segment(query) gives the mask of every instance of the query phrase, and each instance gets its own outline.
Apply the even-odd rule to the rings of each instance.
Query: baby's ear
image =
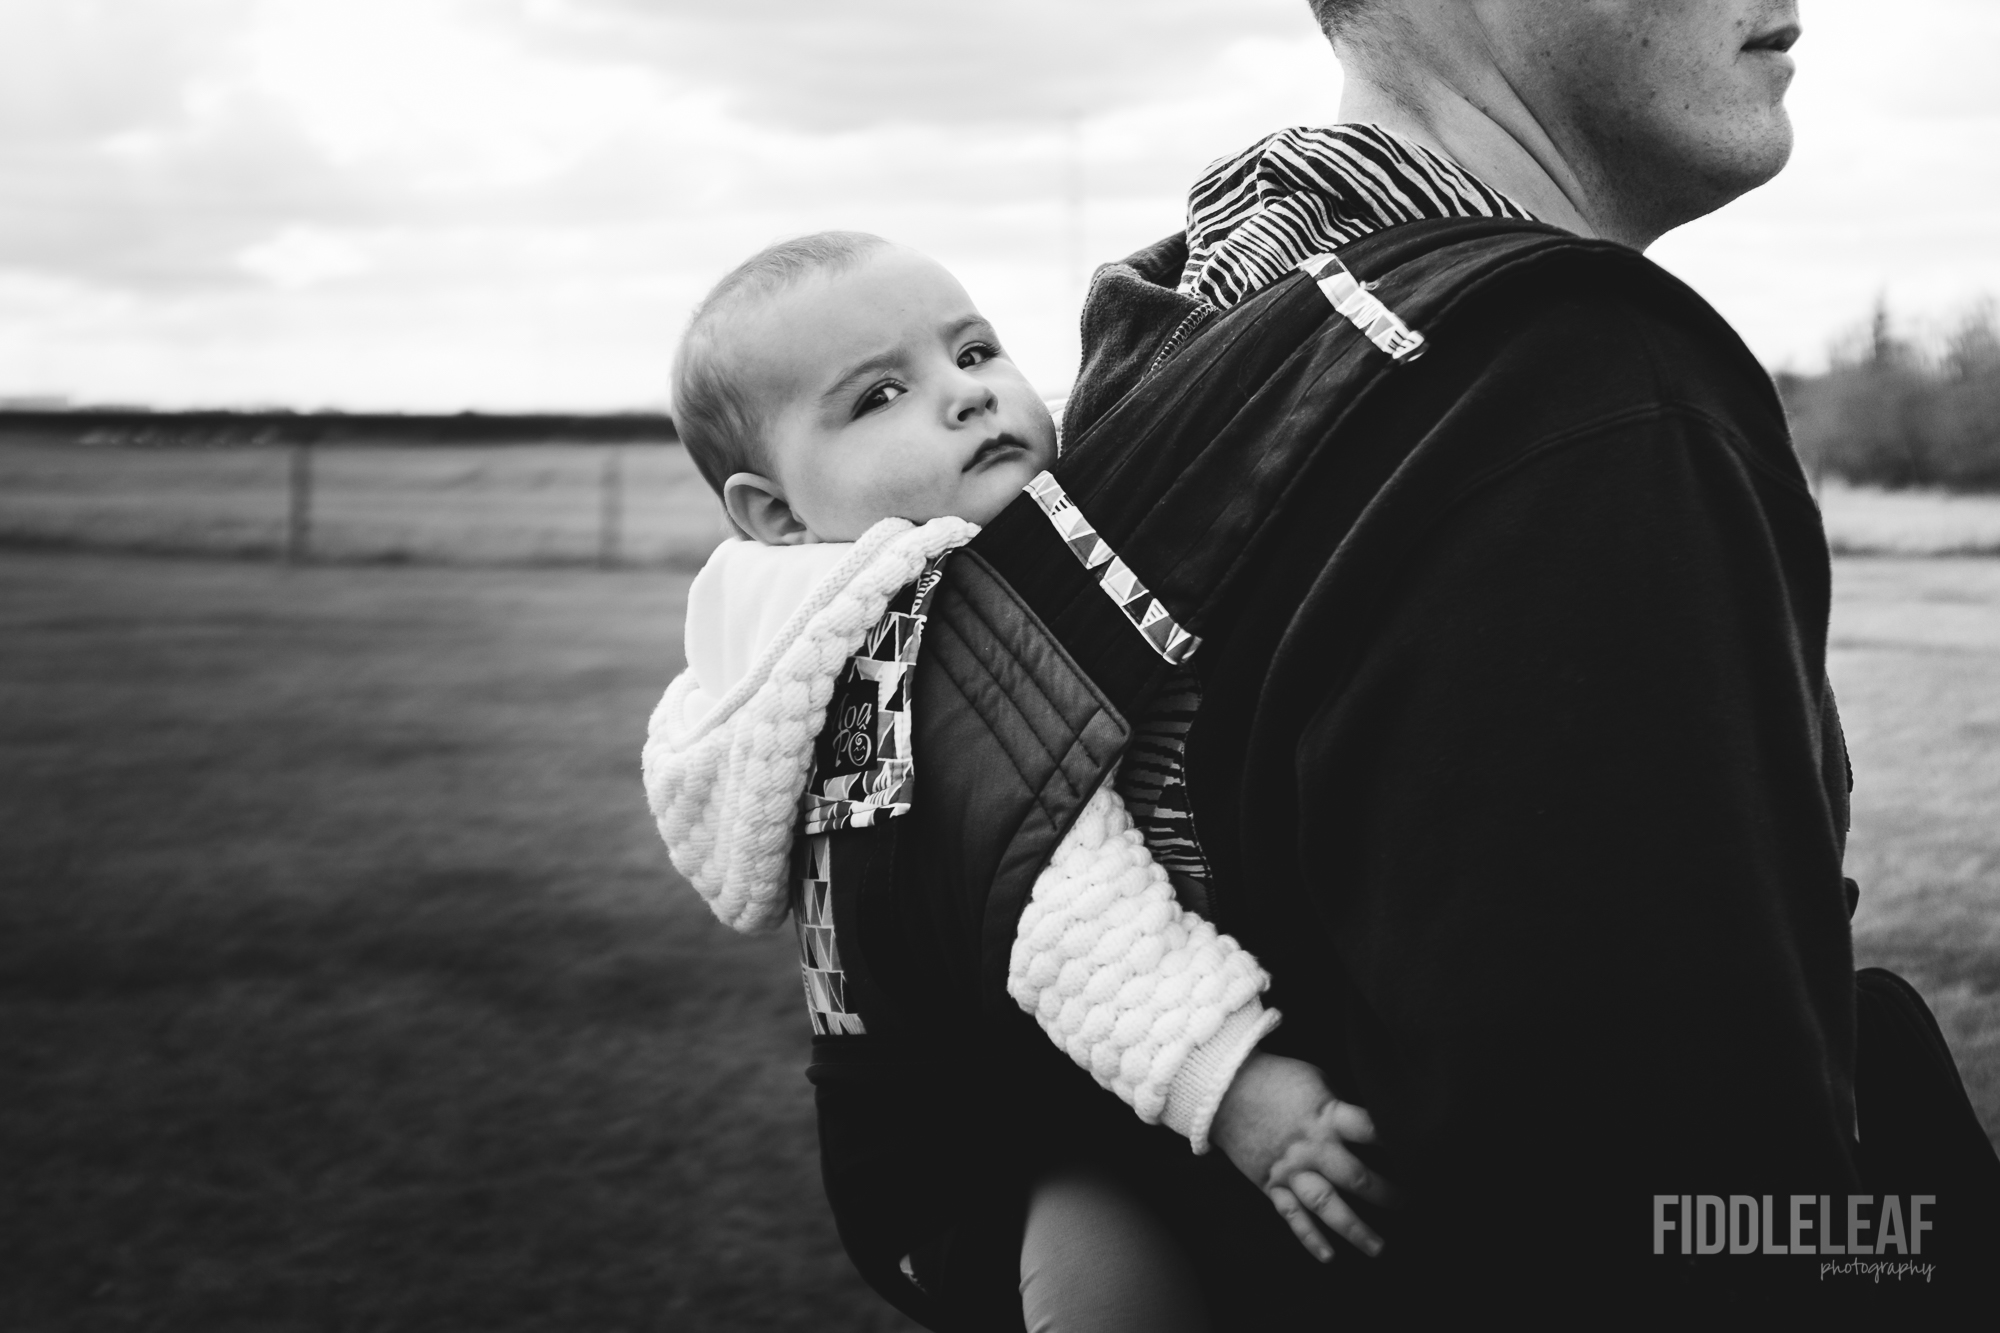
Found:
[[[724,482],[723,495],[725,510],[737,527],[761,544],[778,546],[806,544],[816,540],[790,506],[776,481],[748,472],[737,472]]]

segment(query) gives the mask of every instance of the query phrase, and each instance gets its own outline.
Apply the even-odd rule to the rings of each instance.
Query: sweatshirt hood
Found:
[[[649,804],[672,861],[726,925],[747,933],[775,928],[787,914],[789,850],[811,762],[836,678],[898,593],[916,579],[928,562],[976,536],[977,525],[944,517],[917,527],[901,519],[882,520],[853,543],[774,548],[736,540],[719,546],[690,588],[686,637],[690,666],[669,685],[650,721],[641,763]]]
[[[720,544],[694,579],[688,594],[684,658],[706,697],[718,701],[748,674],[757,656],[773,642],[788,620],[853,550],[855,543],[826,543],[784,547],[768,546],[745,539],[734,539]]]
[[[1093,275],[1082,313],[1084,359],[1061,416],[1066,451],[1154,368],[1179,331],[1191,330],[1215,310],[1200,299],[1180,293],[1176,285],[1189,253],[1185,233],[1176,233],[1121,260],[1100,266]]]

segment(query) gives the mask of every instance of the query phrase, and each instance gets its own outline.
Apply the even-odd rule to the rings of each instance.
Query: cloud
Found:
[[[285,289],[298,289],[366,272],[373,266],[369,256],[353,237],[306,225],[290,225],[276,236],[247,249],[238,256],[241,267]]]
[[[247,401],[397,407],[616,407],[659,403],[676,331],[707,282],[773,238],[836,225],[875,229],[930,250],[962,274],[1038,381],[1055,388],[1071,373],[1081,269],[1174,229],[1186,185],[1205,163],[1278,126],[1333,118],[1340,78],[1302,0],[1043,0],[973,8],[915,0],[272,0],[0,0],[0,392],[181,403]],[[1987,73],[2000,50],[2000,9],[1986,0],[1908,0],[1892,25],[1862,0],[1815,0],[1796,98],[1800,153],[1781,182],[1666,241],[1658,255],[1722,306],[1767,360],[1802,362],[1882,290],[1914,309],[1942,308],[2000,282],[1991,239],[2000,229],[2000,172],[1990,154],[2000,102]]]
[[[328,170],[299,135],[290,116],[246,83],[243,36],[256,11],[249,0],[185,0],[138,6],[81,1],[58,6],[7,0],[0,7],[0,265],[15,270],[134,288],[229,284],[243,280],[234,252],[296,217],[342,222],[391,206],[379,193],[370,210],[365,186]]]
[[[1208,75],[1217,50],[1247,39],[1320,40],[1304,0],[1153,0],[1149,3],[1012,0],[1008,4],[956,5],[930,0],[731,0],[542,0],[523,11],[543,30],[601,58],[642,53],[650,65],[692,85],[715,90],[733,117],[813,134],[898,125],[989,127],[1029,125],[1167,99]]]
[[[1059,7],[1041,0],[979,13],[915,0],[716,5],[577,0],[156,0],[145,6],[0,0],[0,72],[20,75],[0,104],[0,284],[0,343],[33,351],[0,364],[0,391],[173,402],[292,399],[369,406],[615,406],[659,402],[674,334],[707,281],[766,240],[827,226],[867,226],[929,248],[966,273],[1043,383],[1060,384],[1073,360],[1076,288],[1083,260],[1129,248],[1174,228],[1185,178],[1273,122],[1330,116],[1338,75],[1299,0],[1172,0]],[[1087,194],[1080,255],[1067,194],[1079,177]]]

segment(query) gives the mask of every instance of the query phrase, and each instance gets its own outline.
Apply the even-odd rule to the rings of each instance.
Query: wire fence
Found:
[[[371,445],[336,444],[217,447],[101,446],[0,441],[0,544],[347,563],[573,564],[697,566],[726,534],[719,505],[680,446],[671,444]],[[1855,487],[1829,477],[1819,494],[1832,549],[1841,554],[2000,555],[2000,496]]]
[[[11,441],[0,445],[0,543],[288,560],[299,562],[659,565],[696,566],[725,534],[719,504],[678,445],[562,443],[480,446],[392,446],[307,444],[205,448],[95,446]]]

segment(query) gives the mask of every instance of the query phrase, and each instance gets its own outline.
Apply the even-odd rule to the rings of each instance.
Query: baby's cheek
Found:
[[[932,468],[905,468],[875,478],[855,495],[853,509],[856,520],[863,530],[884,518],[897,517],[920,523],[958,512],[958,474]]]
[[[892,491],[858,478],[845,485],[830,488],[822,495],[813,526],[816,534],[826,541],[855,541],[881,518],[898,514],[900,510]]]
[[[1030,457],[1017,464],[992,470],[977,479],[979,484],[975,493],[969,494],[958,512],[960,516],[983,526],[994,520],[1018,497],[1032,477],[1042,470],[1041,465]]]

